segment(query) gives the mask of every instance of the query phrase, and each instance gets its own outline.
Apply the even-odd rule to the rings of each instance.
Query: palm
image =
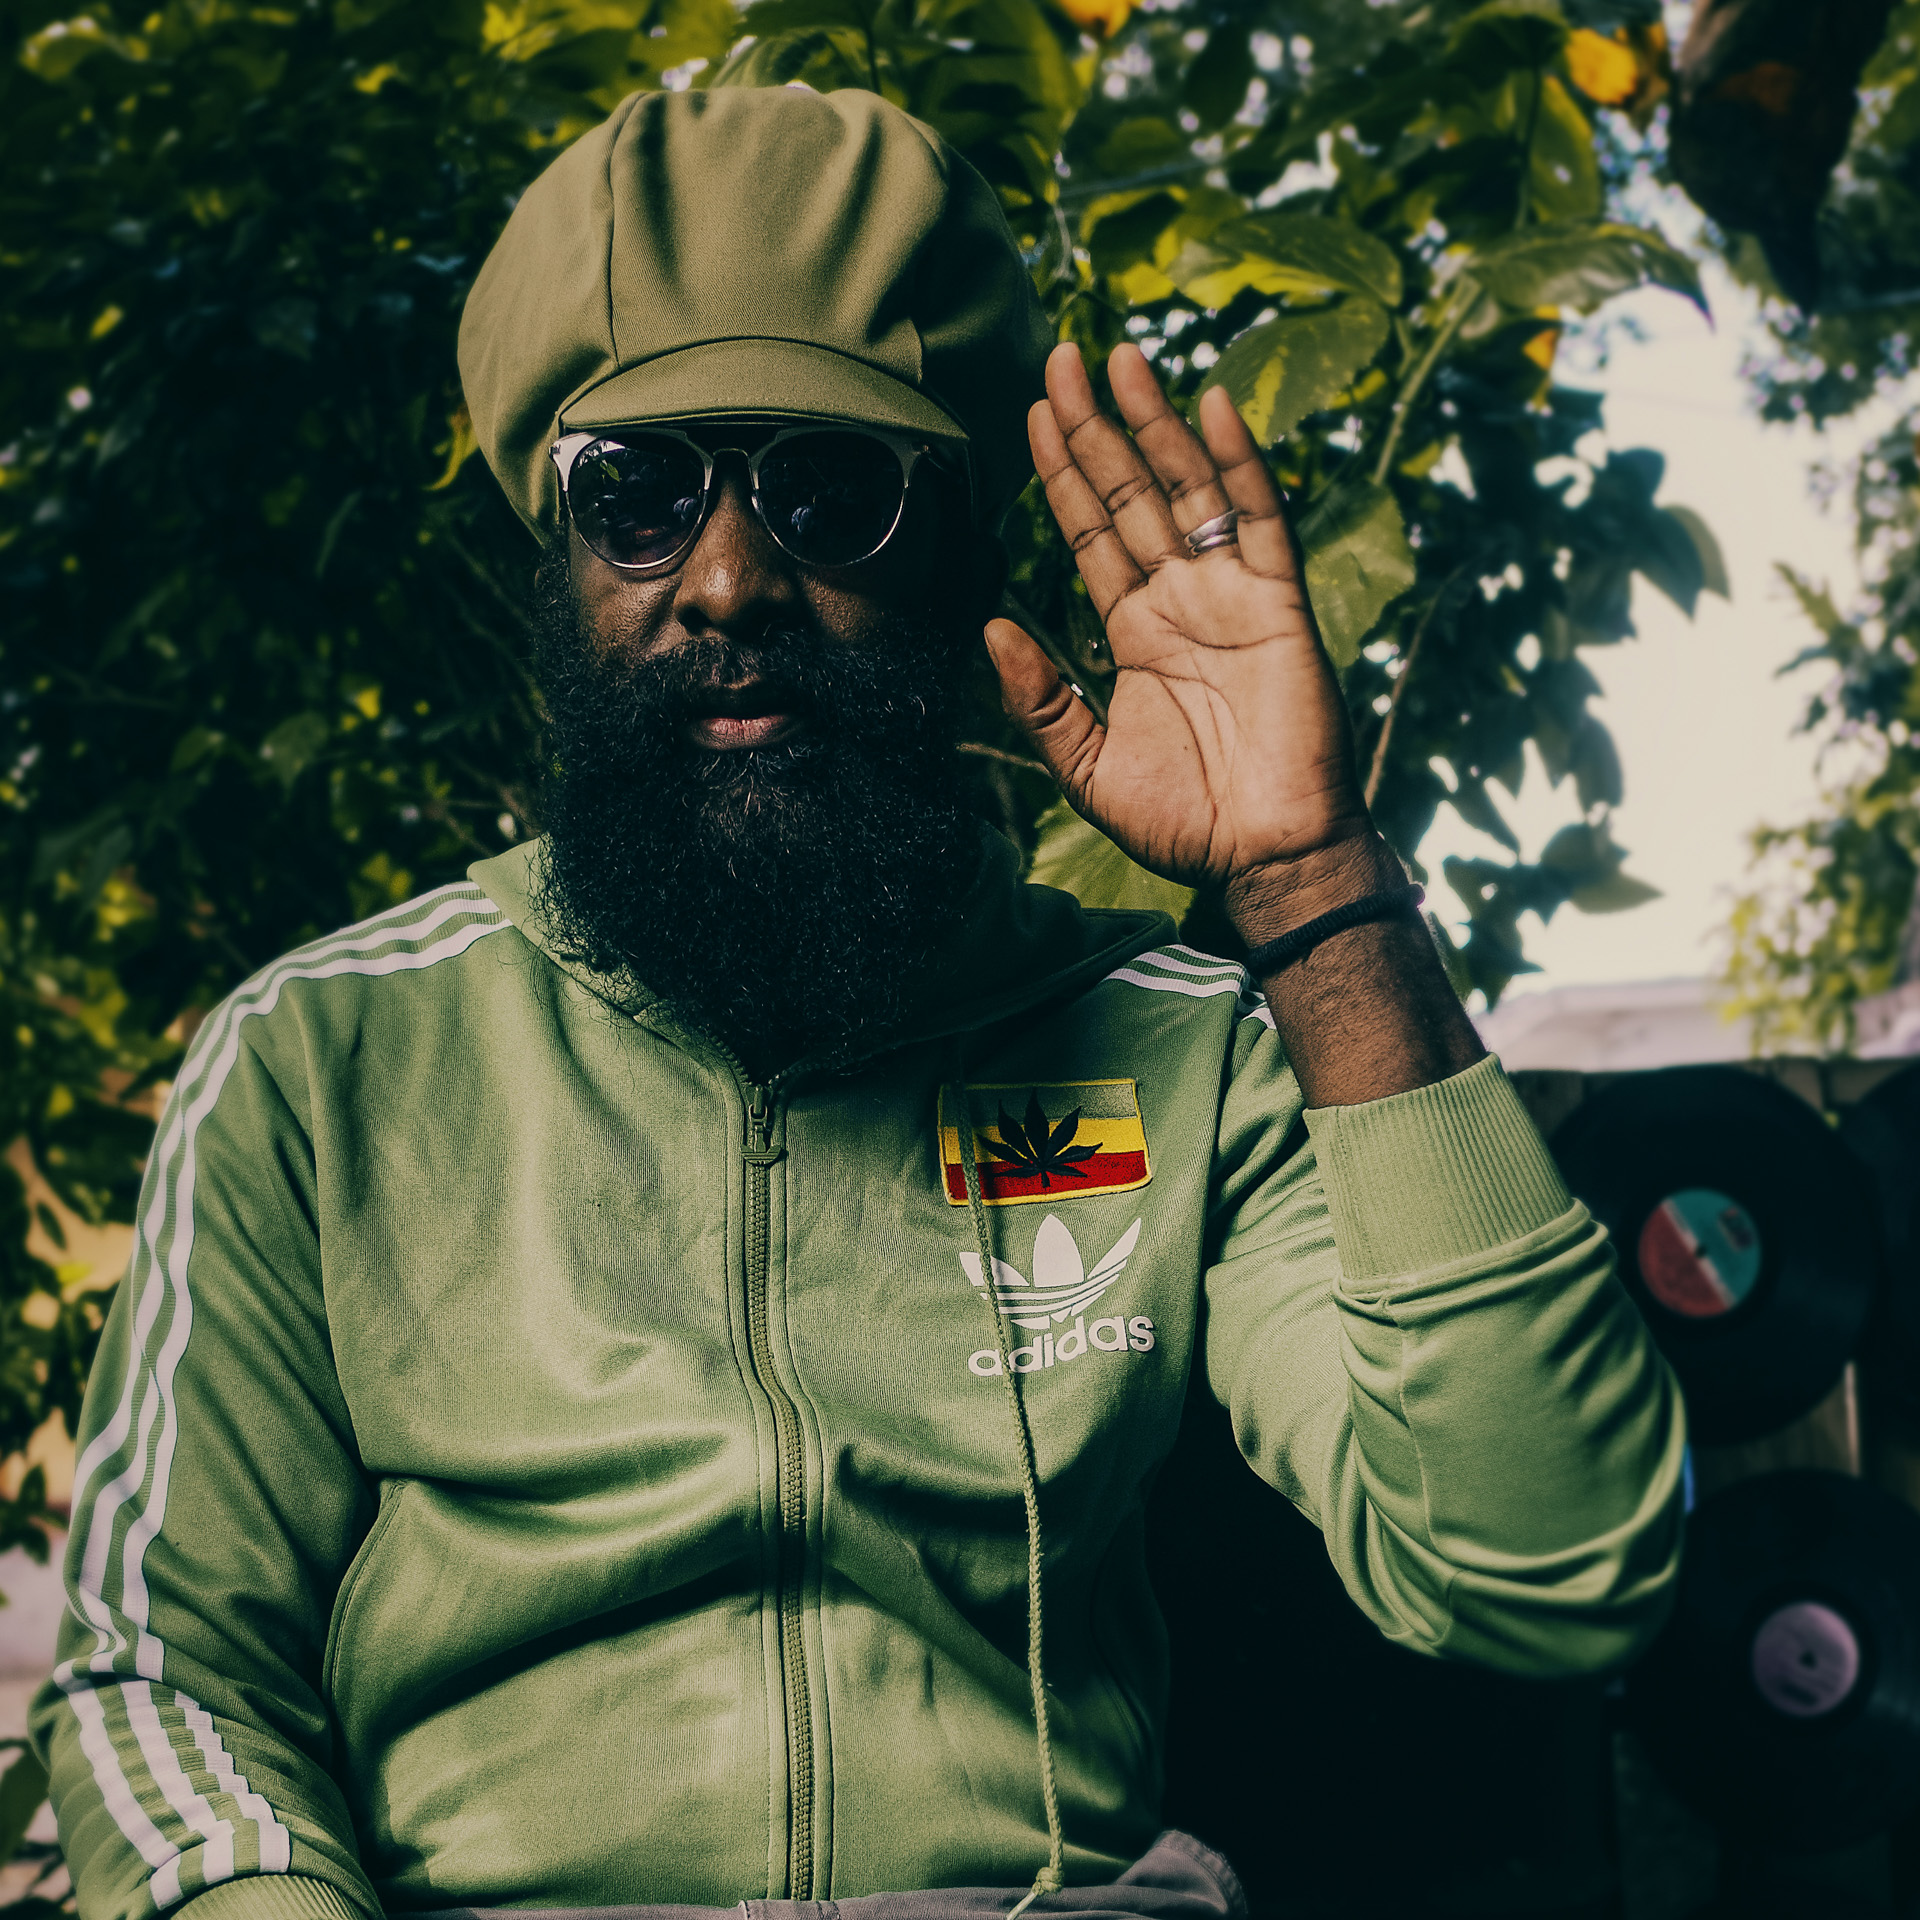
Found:
[[[1013,711],[1022,715],[1075,807],[1143,865],[1184,882],[1218,881],[1331,844],[1363,825],[1344,704],[1313,624],[1277,494],[1247,430],[1223,397],[1204,408],[1207,446],[1172,412],[1137,349],[1122,348],[1113,361],[1114,388],[1137,438],[1131,442],[1099,414],[1077,354],[1061,349],[1049,366],[1049,401],[1036,406],[1031,422],[1035,453],[1056,517],[1074,549],[1119,669],[1104,730],[1065,691],[1038,648],[1011,623],[997,622],[989,635]],[[1192,558],[1181,535],[1232,506],[1241,514],[1239,543]]]

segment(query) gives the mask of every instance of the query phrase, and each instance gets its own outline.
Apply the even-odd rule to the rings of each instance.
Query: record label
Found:
[[[1755,1684],[1763,1700],[1774,1709],[1795,1719],[1815,1719],[1836,1709],[1851,1695],[1862,1666],[1859,1639],[1840,1613],[1818,1602],[1800,1601],[1779,1608],[1764,1621],[1754,1636],[1751,1664]]]
[[[1621,1278],[1682,1384],[1692,1439],[1710,1447],[1758,1438],[1800,1417],[1831,1391],[1856,1347],[1875,1294],[1879,1259],[1865,1172],[1817,1110],[1780,1084],[1731,1066],[1708,1065],[1625,1075],[1600,1087],[1561,1123],[1551,1144],[1568,1186],[1607,1230],[1617,1250]],[[1738,1659],[1744,1688],[1747,1647],[1743,1636]]]
[[[1739,1481],[1709,1496],[1689,1516],[1675,1608],[1658,1641],[1626,1677],[1627,1713],[1655,1765],[1683,1800],[1718,1826],[1772,1851],[1825,1851],[1862,1842],[1920,1813],[1920,1515],[1879,1487],[1835,1472],[1791,1468]]]
[[[1645,1219],[1637,1248],[1640,1272],[1649,1292],[1665,1308],[1692,1319],[1711,1319],[1737,1308],[1753,1290],[1763,1268],[1760,1234],[1750,1215],[1737,1201],[1716,1189],[1695,1186],[1671,1194]]]

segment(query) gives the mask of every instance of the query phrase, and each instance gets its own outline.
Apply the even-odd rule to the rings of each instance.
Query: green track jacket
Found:
[[[1624,1661],[1658,1628],[1677,1553],[1682,1420],[1676,1390],[1615,1278],[1605,1236],[1567,1193],[1496,1062],[1393,1100],[1311,1113],[1241,969],[1174,943],[1158,916],[1093,912],[1019,880],[998,841],[976,882],[966,936],[898,1042],[861,1065],[748,1085],[726,1052],[552,957],[527,901],[531,850],[278,961],[207,1018],[180,1072],[147,1169],[134,1256],[94,1372],[81,1438],[60,1666],[35,1710],[83,1920],[146,1916],[208,1892],[195,1920],[317,1920],[448,1905],[700,1904],[1031,1880],[1048,1849],[1029,1686],[1021,1465],[992,1316],[1003,1312],[1037,1457],[1044,1569],[1044,1667],[1071,1882],[1110,1880],[1154,1838],[1168,1648],[1143,1565],[1143,1503],[1197,1365],[1230,1411],[1247,1461],[1316,1522],[1354,1601],[1398,1643],[1542,1676]],[[994,1243],[983,1274],[959,1153],[971,1126]]]

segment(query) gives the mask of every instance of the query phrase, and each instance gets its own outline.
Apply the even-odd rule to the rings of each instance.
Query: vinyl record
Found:
[[[1906,1396],[1920,1404],[1920,1065],[1893,1074],[1842,1115],[1842,1139],[1869,1171],[1875,1194],[1886,1277],[1884,1325],[1888,1340],[1877,1343],[1891,1363],[1887,1371]]]
[[[1766,1435],[1803,1414],[1832,1388],[1854,1347],[1876,1291],[1877,1245],[1864,1173],[1813,1108],[1772,1082],[1735,1068],[1705,1065],[1635,1075],[1606,1087],[1576,1110],[1554,1135],[1553,1150],[1569,1186],[1610,1230],[1623,1278],[1682,1382],[1694,1440],[1715,1445]]]
[[[1723,1830],[1776,1849],[1815,1851],[1848,1845],[1881,1832],[1920,1805],[1920,1515],[1878,1488],[1839,1474],[1797,1469],[1740,1482],[1707,1500],[1690,1516],[1678,1604],[1661,1640],[1628,1678],[1628,1712],[1655,1765],[1680,1797]]]

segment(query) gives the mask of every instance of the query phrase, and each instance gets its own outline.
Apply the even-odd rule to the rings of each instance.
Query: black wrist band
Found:
[[[1258,981],[1278,972],[1333,935],[1355,926],[1416,911],[1424,901],[1424,890],[1416,884],[1376,891],[1339,906],[1252,950],[1245,961],[1251,978]]]

